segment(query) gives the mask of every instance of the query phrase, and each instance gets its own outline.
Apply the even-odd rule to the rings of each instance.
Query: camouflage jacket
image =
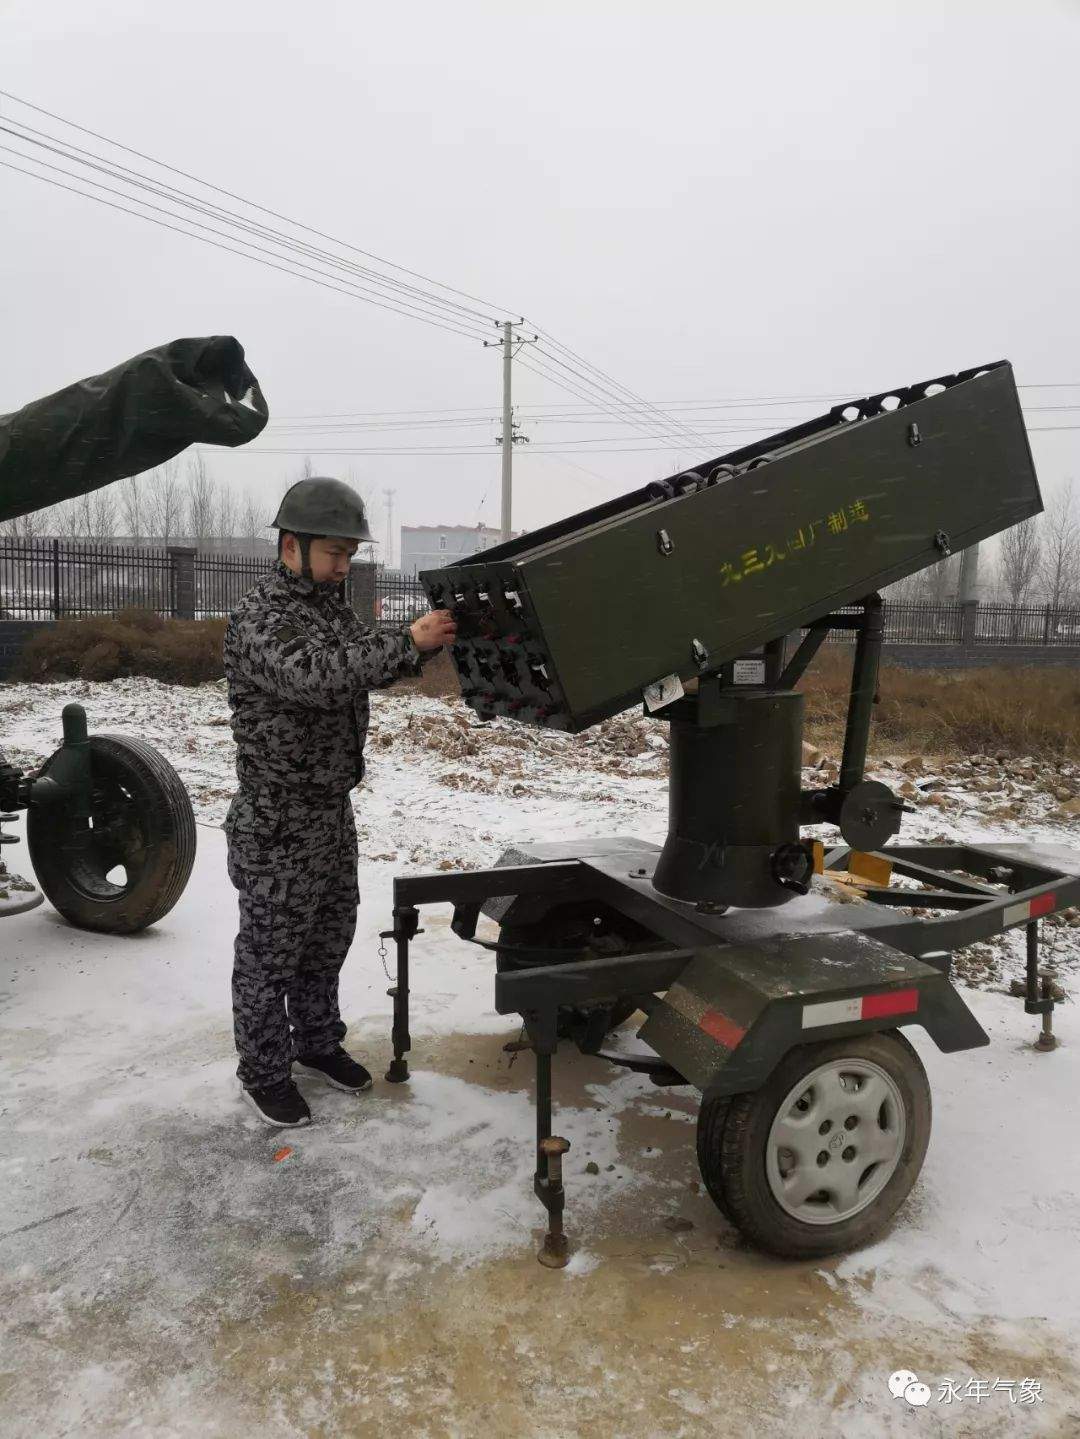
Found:
[[[305,796],[319,800],[345,795],[363,774],[363,751],[369,720],[368,689],[387,687],[399,679],[420,673],[420,656],[407,630],[380,633],[367,628],[339,595],[338,586],[305,580],[280,563],[248,592],[230,616],[224,639],[224,663],[241,790],[302,790]]]

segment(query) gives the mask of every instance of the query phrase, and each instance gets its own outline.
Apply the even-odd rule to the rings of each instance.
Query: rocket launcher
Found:
[[[826,414],[446,567],[420,575],[433,607],[451,607],[460,625],[452,655],[466,702],[482,717],[507,716],[524,723],[576,733],[643,700],[681,694],[690,681],[731,676],[733,663],[1041,511],[1042,504],[1011,365],[1002,361],[835,406]]]

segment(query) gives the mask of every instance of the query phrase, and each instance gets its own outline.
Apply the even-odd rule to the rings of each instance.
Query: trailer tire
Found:
[[[707,1190],[722,1211],[756,1247],[787,1258],[816,1258],[856,1248],[874,1239],[896,1213],[918,1178],[929,1141],[932,1111],[929,1085],[920,1059],[908,1041],[895,1030],[798,1046],[787,1053],[759,1091],[703,1100],[698,1125],[698,1160]]]
[[[54,908],[74,926],[115,935],[135,933],[158,921],[171,910],[183,892],[193,865],[197,839],[191,801],[177,772],[156,750],[140,739],[98,733],[89,737],[93,792],[91,841],[81,850],[72,849],[71,840],[82,831],[64,800],[31,806],[27,815],[27,845],[39,885]],[[109,879],[120,868],[124,875]],[[47,776],[50,760],[41,771]]]
[[[699,1168],[707,1191],[725,1218],[734,1225],[738,1222],[729,1207],[722,1186],[719,1182],[719,1169],[711,1160],[712,1153],[719,1151],[732,1100],[730,1096],[721,1096],[703,1101],[699,1113],[696,1136]]]

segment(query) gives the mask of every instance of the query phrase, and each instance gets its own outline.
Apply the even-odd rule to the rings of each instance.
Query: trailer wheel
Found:
[[[757,1246],[784,1257],[814,1258],[854,1248],[870,1241],[888,1223],[911,1190],[923,1165],[931,1127],[931,1098],[925,1071],[914,1049],[897,1031],[890,1031],[800,1046],[788,1053],[758,1092],[704,1100],[698,1122],[698,1160],[706,1187],[722,1212]]]
[[[642,926],[606,905],[587,901],[560,904],[552,907],[542,919],[525,924],[505,924],[500,927],[496,966],[499,973],[559,963],[542,951],[567,950],[565,962],[574,962],[585,952],[588,958],[609,957],[663,948],[662,942]],[[587,1032],[600,1036],[623,1023],[640,1007],[636,999],[629,997],[607,1006],[605,1019],[598,1021],[599,1010],[567,1006],[559,1009],[558,1032],[560,1038],[579,1038]]]
[[[90,736],[92,791],[90,827],[75,819],[64,800],[32,806],[27,815],[27,846],[40,887],[57,911],[72,924],[85,929],[120,934],[135,933],[162,918],[177,902],[190,875],[195,853],[195,823],[190,799],[176,771],[155,749],[139,739],[103,734]],[[51,759],[41,771],[47,775]]]

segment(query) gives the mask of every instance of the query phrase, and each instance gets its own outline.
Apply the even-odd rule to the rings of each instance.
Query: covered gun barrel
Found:
[[[160,465],[195,442],[237,447],[258,436],[269,416],[258,382],[245,362],[243,346],[232,336],[178,339],[135,356],[105,373],[82,380],[0,418],[0,520],[13,519]]]
[[[718,672],[723,665],[1039,512],[1042,504],[1011,366],[1003,361],[836,406],[827,414],[447,567],[420,575],[433,606],[454,608],[460,627],[452,653],[465,700],[482,716],[504,715],[532,724],[577,732],[640,701],[645,687],[677,675],[680,682]]]

